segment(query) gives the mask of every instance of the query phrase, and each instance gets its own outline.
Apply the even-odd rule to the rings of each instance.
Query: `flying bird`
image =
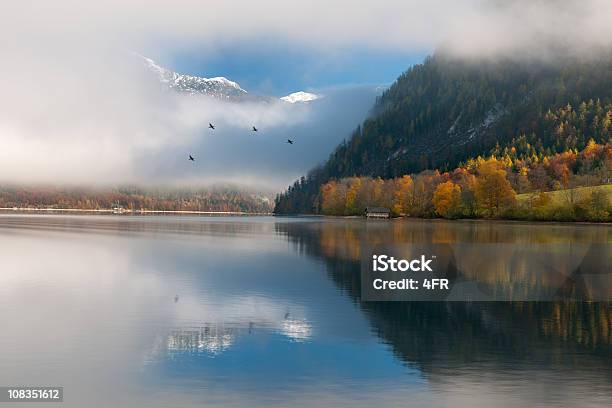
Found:
[[[287,142],[285,143],[291,144],[295,143],[290,139],[287,139]]]
[[[189,155],[189,160],[191,161],[195,161],[195,158],[191,155]]]
[[[209,123],[209,128],[213,130],[215,129],[215,126],[211,123]]]
[[[257,132],[258,130],[254,125],[252,128],[252,131]]]

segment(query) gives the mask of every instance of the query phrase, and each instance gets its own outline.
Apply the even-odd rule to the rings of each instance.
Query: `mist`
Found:
[[[322,160],[365,118],[381,88],[363,85],[313,90],[326,96],[311,104],[259,103],[231,103],[203,97],[176,94],[163,89],[133,57],[133,52],[150,53],[170,59],[175,52],[213,53],[244,42],[263,45],[270,41],[317,50],[323,59],[354,48],[368,48],[393,52],[430,52],[439,47],[459,55],[474,57],[512,56],[545,59],[562,53],[588,57],[610,47],[612,40],[612,3],[603,0],[561,1],[403,1],[325,2],[317,0],[305,2],[272,1],[244,2],[173,1],[131,1],[83,2],[73,0],[5,2],[0,6],[0,146],[0,183],[107,184],[136,183],[150,185],[180,183],[193,184],[234,183],[273,189],[281,188]],[[208,131],[208,121],[217,124],[217,131]],[[197,158],[194,164],[186,160],[190,153]],[[294,145],[284,143],[289,138],[296,141]],[[261,131],[251,132],[253,124]]]
[[[139,163],[146,162],[151,164],[143,167],[141,176],[146,180],[156,180],[163,183],[177,183],[200,184],[207,181],[253,186],[269,190],[284,187],[328,156],[343,139],[348,137],[357,124],[366,117],[381,89],[376,86],[365,85],[324,89],[322,98],[312,102],[291,104],[279,101],[257,102],[222,102],[206,96],[172,95],[177,101],[176,126],[183,128],[170,145],[153,152],[138,152],[136,156]],[[189,153],[195,158],[195,162],[186,161]],[[208,129],[208,122],[215,124],[215,130]],[[252,131],[252,126],[256,126],[257,132]],[[294,144],[287,144],[289,138]]]
[[[118,52],[96,56],[88,55],[88,61],[67,54],[60,59],[12,58],[4,67],[8,78],[0,104],[0,181],[5,183],[98,184],[104,185],[130,183],[153,185],[181,184],[202,185],[225,183],[242,184],[275,190],[288,183],[327,155],[366,115],[379,91],[374,85],[323,89],[324,96],[315,102],[290,104],[271,98],[265,101],[231,102],[204,95],[186,95],[164,88],[140,60],[129,53]],[[208,129],[209,121],[216,125],[214,132]],[[196,162],[187,161],[188,155],[194,155]],[[285,142],[290,138],[296,142],[293,146]],[[252,132],[252,126],[257,126],[259,132]]]

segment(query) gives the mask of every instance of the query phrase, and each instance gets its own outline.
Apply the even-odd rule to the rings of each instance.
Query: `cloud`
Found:
[[[545,55],[551,43],[572,53],[609,46],[612,39],[612,2],[600,0],[572,1],[398,1],[312,1],[293,2],[270,0],[234,2],[178,1],[126,1],[84,2],[75,0],[28,1],[0,3],[0,55],[2,59],[0,81],[0,182],[107,183],[135,182],[144,183],[185,181],[203,183],[231,181],[265,184],[277,188],[325,157],[362,119],[375,96],[370,88],[321,90],[329,96],[315,105],[288,107],[282,104],[224,104],[197,97],[188,98],[164,92],[129,56],[132,51],[152,50],[159,55],[170,55],[177,50],[196,50],[203,53],[230,48],[245,41],[253,44],[280,43],[315,49],[330,56],[356,47],[405,52],[432,50],[442,44],[449,50],[470,55],[517,54],[516,50],[533,55]],[[219,123],[218,131],[210,135],[203,126],[210,120]],[[292,150],[282,143],[289,135],[297,141]],[[190,152],[198,157],[195,164],[182,161]],[[256,124],[262,130],[255,135],[245,130]]]
[[[202,96],[177,96],[176,125],[183,126],[182,137],[166,149],[161,149],[154,153],[144,152],[139,155],[138,162],[145,160],[156,164],[145,169],[145,179],[166,182],[201,183],[205,181],[226,182],[275,189],[284,187],[325,158],[341,140],[349,136],[353,128],[364,118],[371,107],[379,90],[372,86],[353,87],[324,89],[325,97],[312,103],[289,104],[280,101],[256,102],[223,102]],[[195,163],[186,161],[187,154],[192,154],[196,159]],[[207,129],[208,122],[215,123],[216,130]],[[292,146],[285,142],[290,138],[295,142]],[[259,129],[256,133],[250,129],[253,125]]]
[[[307,104],[290,104],[273,99],[263,101],[237,102],[222,101],[208,96],[180,94],[165,88],[139,59],[130,54],[110,53],[94,55],[87,54],[87,60],[70,56],[42,61],[36,57],[12,59],[3,66],[8,78],[0,104],[0,182],[24,183],[81,184],[191,184],[234,183],[269,189],[280,189],[321,160],[361,121],[373,103],[377,91],[371,86],[325,89],[326,98]],[[209,121],[216,124],[216,131],[207,130]],[[285,143],[287,137],[296,140],[294,147]],[[190,153],[196,157],[195,164],[186,160]],[[254,124],[260,130],[256,133],[250,130]]]
[[[194,0],[177,0],[173,2],[136,0],[128,1],[82,2],[75,0],[59,0],[54,2],[26,1],[2,5],[3,31],[18,35],[4,38],[8,42],[20,41],[118,43],[134,45],[147,43],[213,47],[259,38],[296,43],[313,48],[368,47],[410,50],[417,49],[430,49],[444,42],[470,50],[495,50],[519,45],[532,46],[540,40],[547,42],[552,39],[570,46],[610,45],[612,33],[609,17],[612,13],[612,4],[606,0],[526,0],[504,1],[466,0],[462,1],[442,0],[364,0],[357,3],[347,0],[325,1],[321,0],[295,1],[271,0],[218,2]]]

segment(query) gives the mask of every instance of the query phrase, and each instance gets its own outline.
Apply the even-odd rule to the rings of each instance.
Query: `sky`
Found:
[[[239,83],[243,88],[255,93],[280,97],[298,91],[315,91],[322,88],[357,85],[389,85],[403,72],[413,65],[421,62],[428,53],[421,50],[394,52],[389,50],[364,49],[357,47],[341,50],[335,54],[310,48],[300,48],[288,46],[270,45],[263,43],[251,43],[228,49],[222,49],[211,54],[201,54],[191,51],[180,51],[170,56],[161,56],[161,63],[174,70],[192,75],[207,77],[225,76]]]
[[[362,0],[254,1],[162,0],[55,0],[1,1],[0,7],[0,183],[77,184],[204,184],[234,183],[279,190],[326,158],[368,114],[377,95],[401,73],[432,51],[441,49],[468,58],[547,58],[570,54],[588,57],[612,45],[612,3],[608,0],[492,0]],[[325,96],[317,103],[293,107],[279,102],[238,104],[163,92],[132,56],[136,51],[177,72],[208,76],[225,76],[239,83],[252,94],[277,96],[305,89]],[[220,124],[213,135],[206,130],[209,121]],[[253,124],[262,130],[256,136],[246,131]],[[185,162],[188,153],[197,155],[196,163]],[[292,146],[284,142],[289,136],[297,142]]]

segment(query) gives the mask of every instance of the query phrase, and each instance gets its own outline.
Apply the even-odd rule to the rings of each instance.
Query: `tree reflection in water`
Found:
[[[290,241],[300,253],[323,260],[330,278],[357,303],[369,317],[373,328],[383,342],[388,343],[398,357],[408,364],[417,366],[430,375],[468,366],[482,368],[484,372],[499,372],[483,368],[491,365],[509,370],[520,367],[591,370],[612,378],[612,308],[609,302],[578,302],[562,300],[543,302],[367,302],[361,300],[360,268],[361,256],[370,246],[388,243],[440,243],[462,248],[455,252],[462,273],[471,274],[480,281],[505,286],[518,280],[527,285],[558,285],[559,281],[535,280],[533,264],[522,259],[512,259],[512,252],[488,254],[477,253],[483,245],[506,244],[537,250],[544,245],[552,245],[560,249],[582,246],[587,251],[594,245],[604,249],[610,242],[610,228],[606,226],[479,222],[452,222],[417,220],[400,220],[389,222],[370,222],[354,219],[324,219],[307,223],[276,222],[276,231]],[[566,264],[566,256],[561,249],[557,259],[545,259],[567,275],[556,292],[559,298],[587,291],[579,267]],[[593,270],[603,264],[587,265],[583,262],[581,267]],[[609,295],[610,287],[604,287],[605,294]]]

